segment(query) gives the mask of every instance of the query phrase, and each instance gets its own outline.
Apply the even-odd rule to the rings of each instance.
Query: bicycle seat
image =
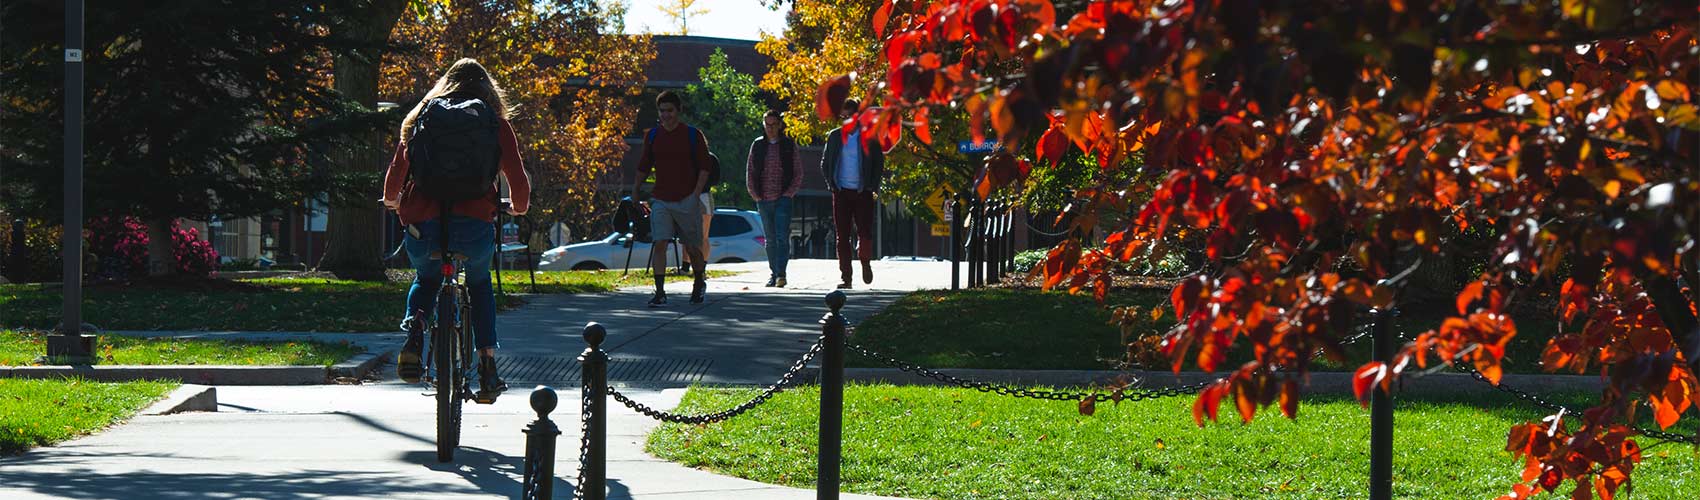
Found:
[[[464,262],[468,259],[466,255],[451,251],[449,254],[451,259],[457,262]],[[430,259],[433,260],[439,261],[443,259],[443,252],[439,250],[430,252]]]

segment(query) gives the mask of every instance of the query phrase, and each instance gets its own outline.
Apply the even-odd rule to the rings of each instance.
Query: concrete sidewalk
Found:
[[[231,386],[218,388],[220,412],[136,417],[129,423],[87,438],[0,459],[0,498],[15,500],[57,498],[102,499],[171,498],[406,498],[429,499],[514,498],[520,495],[524,449],[523,427],[535,418],[527,402],[528,389],[516,389],[493,405],[467,405],[460,448],[453,463],[435,462],[433,399],[417,386],[388,383],[372,386]],[[813,492],[716,475],[653,458],[642,451],[643,442],[655,423],[612,402],[609,426],[608,499],[791,499],[812,497]],[[579,392],[561,391],[561,404],[551,417],[561,429],[556,467],[555,498],[570,498],[577,473]],[[683,389],[633,393],[644,404],[660,407],[675,406]],[[844,495],[855,500],[879,497]]]
[[[531,386],[510,375],[515,388],[495,405],[467,405],[461,448],[453,464],[435,463],[433,401],[421,387],[390,380],[366,386],[219,386],[219,412],[144,416],[95,435],[0,460],[0,499],[66,498],[103,499],[154,498],[512,498],[519,495],[525,425],[535,418],[526,398]],[[646,307],[647,290],[568,296],[534,295],[527,307],[497,316],[504,359],[569,359],[585,349],[581,331],[587,321],[602,322],[610,332],[605,347],[619,362],[698,367],[686,382],[624,384],[619,370],[610,377],[636,400],[657,408],[674,408],[688,383],[768,384],[778,379],[819,334],[818,320],[827,310],[823,299],[838,281],[835,261],[792,261],[789,289],[764,288],[766,263],[715,266],[752,273],[712,280],[707,304],[688,305],[688,283],[669,285],[672,306],[658,311]],[[653,458],[641,451],[646,436],[658,424],[610,400],[609,498],[761,500],[811,498],[814,492],[716,475]],[[949,265],[935,262],[876,262],[876,286],[852,289],[844,315],[857,323],[912,289],[948,287]],[[556,382],[562,403],[551,417],[561,429],[556,467],[556,498],[569,498],[578,469],[579,395],[575,385]],[[543,380],[564,374],[537,370]]]
[[[669,304],[659,309],[645,306],[653,287],[638,287],[607,294],[530,296],[528,306],[498,316],[502,357],[571,359],[587,348],[581,333],[587,322],[601,323],[609,335],[603,346],[615,360],[693,362],[687,372],[669,383],[623,377],[617,369],[611,374],[612,382],[641,386],[684,386],[676,380],[701,383],[765,385],[775,382],[813,343],[820,334],[819,320],[829,311],[823,298],[838,284],[837,262],[825,260],[794,260],[788,270],[790,285],[786,288],[764,288],[768,273],[766,262],[734,264],[714,267],[744,274],[710,280],[706,302],[695,305],[688,303],[690,282],[668,284]],[[912,290],[949,287],[949,264],[942,262],[874,262],[876,283],[863,286],[859,269],[842,314],[853,323],[869,317]]]

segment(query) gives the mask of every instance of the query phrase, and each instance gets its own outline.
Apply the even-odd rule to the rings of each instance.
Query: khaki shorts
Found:
[[[702,204],[700,199],[690,199],[672,202],[653,198],[650,203],[650,224],[652,241],[668,240],[677,238],[685,242],[703,242],[704,234],[702,226],[701,210]]]

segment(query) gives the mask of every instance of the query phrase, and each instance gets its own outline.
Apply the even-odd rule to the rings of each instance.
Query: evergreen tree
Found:
[[[328,55],[349,45],[331,36],[325,28],[335,20],[313,5],[217,0],[189,0],[172,2],[93,1],[87,6],[85,53],[86,64],[84,169],[86,213],[90,216],[136,216],[147,222],[155,239],[170,241],[166,231],[173,219],[239,218],[295,206],[312,193],[335,191],[335,180],[324,168],[327,154],[352,127],[379,126],[380,116],[353,111],[330,89]],[[63,5],[59,2],[32,0],[8,3],[0,13],[8,25],[0,35],[0,100],[8,109],[0,128],[0,157],[6,158],[6,175],[0,181],[0,198],[7,212],[40,218],[58,218],[61,213],[63,117]],[[152,252],[150,272],[162,275],[171,271],[169,252]]]

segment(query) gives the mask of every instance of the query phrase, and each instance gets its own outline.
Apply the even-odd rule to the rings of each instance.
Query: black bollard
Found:
[[[583,336],[589,347],[577,358],[581,365],[585,406],[582,418],[585,419],[586,447],[580,489],[585,500],[606,500],[606,424],[607,368],[609,357],[599,346],[606,339],[606,329],[601,325],[592,321],[585,326]]]
[[[526,435],[526,449],[522,487],[522,499],[552,499],[552,491],[557,438],[561,434],[560,429],[547,417],[558,405],[558,397],[554,389],[539,385],[530,394],[530,405],[538,415],[537,420],[528,425],[524,431]]]
[[[1002,201],[998,201],[994,207],[993,216],[988,226],[993,233],[992,237],[988,239],[989,246],[988,271],[990,278],[989,283],[996,284],[1002,281],[1002,242],[1003,234],[1002,219],[1006,204]]]
[[[1394,416],[1392,395],[1378,385],[1372,389],[1371,415],[1370,472],[1370,498],[1374,500],[1388,500],[1392,498],[1391,490],[1392,476]],[[1372,338],[1372,350],[1377,360],[1392,366],[1392,359],[1401,341],[1394,338],[1390,312],[1380,311],[1375,317]]]
[[[1015,206],[1012,205],[1003,211],[1003,259],[998,260],[998,264],[1003,265],[1003,272],[1000,274],[1015,274]]]
[[[824,337],[821,355],[820,376],[821,403],[818,435],[817,500],[835,500],[839,498],[839,488],[842,440],[844,351],[847,322],[840,313],[847,296],[841,291],[834,291],[826,296],[826,302],[831,311],[820,320]]]
[[[949,246],[951,269],[951,290],[960,290],[960,270],[962,259],[963,232],[962,228],[964,219],[961,207],[962,201],[962,196],[958,193],[952,195]]]
[[[530,244],[534,238],[536,229],[535,224],[530,217],[524,216],[520,216],[520,220],[526,229],[521,235],[521,240],[525,245],[525,252],[528,274],[530,282],[530,292],[534,294],[538,293],[535,280],[536,272],[535,261],[537,253],[531,248]]]
[[[976,198],[971,203],[969,213],[971,224],[969,229],[968,246],[968,288],[977,288],[982,285],[983,267],[981,263],[983,258],[984,218],[984,203]]]
[[[995,214],[997,206],[995,201],[989,200],[982,215],[985,227],[981,242],[983,247],[981,261],[982,271],[981,286],[985,287],[995,283],[996,277],[993,272],[992,262],[996,259],[994,250],[995,230]]]
[[[1004,246],[1003,259],[1002,263],[1004,270],[1004,274],[1013,274],[1016,272],[1014,266],[1015,247],[1014,243],[1015,225],[1014,227],[1015,215],[1013,205],[1006,213],[1004,219],[1004,232],[1005,236],[1003,242]]]

